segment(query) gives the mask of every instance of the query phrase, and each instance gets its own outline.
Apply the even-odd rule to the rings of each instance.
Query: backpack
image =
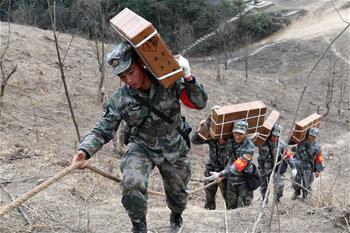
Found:
[[[253,191],[257,189],[261,184],[261,182],[260,173],[255,164],[252,163],[253,169],[253,171],[251,172],[244,172],[243,174],[243,178],[247,186],[249,191]]]

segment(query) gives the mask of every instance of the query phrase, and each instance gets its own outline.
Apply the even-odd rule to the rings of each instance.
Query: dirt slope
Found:
[[[2,101],[0,123],[0,183],[10,192],[16,196],[31,189],[63,168],[63,161],[70,159],[76,148],[77,141],[61,82],[54,45],[51,32],[21,25],[11,24],[10,47],[6,55],[5,64],[6,72],[17,63],[18,69],[10,81]],[[207,108],[199,113],[184,108],[183,113],[195,128],[199,121],[208,115],[210,107],[217,104],[237,103],[260,99],[268,105],[269,111],[275,109],[281,112],[284,140],[288,135],[298,101],[308,72],[331,40],[345,25],[324,1],[316,6],[309,1],[304,1],[313,14],[300,19],[284,31],[268,38],[250,52],[248,82],[245,82],[244,63],[240,53],[233,54],[232,61],[224,73],[225,79],[219,83],[216,78],[217,67],[210,58],[190,58],[193,72],[206,88],[210,98]],[[340,75],[336,77],[331,112],[323,119],[320,139],[323,144],[326,157],[326,168],[322,177],[314,182],[314,196],[309,202],[290,201],[291,189],[287,181],[285,197],[273,215],[273,220],[270,228],[271,202],[267,207],[257,230],[261,232],[343,232],[347,231],[345,211],[349,211],[350,200],[349,139],[349,30],[335,44],[311,77],[297,120],[315,112],[319,105],[321,113],[325,113],[325,103],[330,64],[336,63],[335,71]],[[28,201],[25,205],[34,227],[34,232],[128,232],[130,228],[129,220],[120,202],[121,194],[119,186],[91,172],[85,171],[68,175],[59,182]],[[87,133],[103,110],[95,96],[99,77],[92,42],[76,36],[67,55],[65,71],[68,85],[81,133]],[[188,207],[184,213],[185,226],[182,232],[250,232],[260,210],[259,192],[255,193],[253,206],[226,212],[228,224],[226,228],[222,198],[218,196],[218,211],[207,211],[203,209],[204,195],[202,191],[190,197]],[[169,232],[168,218],[169,212],[163,198],[151,196],[149,200],[148,222],[150,232]],[[95,165],[114,174],[119,174],[119,160],[114,154],[111,142],[91,162]],[[14,210],[0,219],[0,232],[31,232],[18,211]],[[193,179],[201,179],[208,149],[194,145],[189,156],[192,160]],[[150,179],[150,188],[162,192],[161,181],[156,168]],[[111,79],[109,72],[105,89],[109,96],[119,85],[119,81]],[[59,34],[62,55],[67,47],[72,35]],[[1,49],[7,40],[7,24],[1,21]],[[9,196],[0,185],[0,206],[10,202]],[[189,189],[201,187],[199,182],[191,181]],[[344,8],[341,13],[348,16],[350,8]],[[340,87],[346,88],[342,99]],[[283,5],[288,1],[278,1]]]

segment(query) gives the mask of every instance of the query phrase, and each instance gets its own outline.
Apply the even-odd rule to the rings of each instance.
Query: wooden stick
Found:
[[[115,176],[111,175],[110,174],[99,169],[89,164],[87,164],[86,168],[87,168],[92,171],[105,177],[112,180],[118,182],[116,183],[120,183],[121,181],[121,179]]]
[[[118,183],[121,183],[122,180],[119,178],[103,171],[89,164],[85,167],[88,169],[109,179],[114,181]],[[147,192],[152,195],[159,196],[165,196],[165,194],[161,192],[155,191],[148,189]]]

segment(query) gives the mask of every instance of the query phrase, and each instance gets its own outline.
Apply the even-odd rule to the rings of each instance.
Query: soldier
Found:
[[[118,76],[125,85],[117,90],[109,99],[106,110],[96,125],[81,141],[79,150],[72,159],[72,163],[88,159],[92,156],[114,137],[121,121],[123,119],[131,130],[127,151],[121,161],[120,168],[123,175],[122,188],[123,186],[122,203],[127,211],[133,226],[131,231],[139,233],[147,232],[146,216],[148,193],[147,195],[148,178],[154,167],[158,167],[163,180],[167,203],[171,211],[170,222],[172,231],[177,232],[183,223],[181,215],[186,205],[188,195],[186,189],[191,173],[189,160],[186,156],[189,150],[189,145],[184,138],[181,128],[183,124],[180,111],[180,98],[185,105],[195,109],[202,109],[206,106],[207,95],[201,84],[197,83],[196,79],[192,77],[187,59],[180,56],[178,61],[185,74],[184,79],[176,82],[174,86],[167,89],[160,85],[155,78],[147,69],[130,44],[126,42],[121,42],[107,56],[107,61],[111,66],[113,75]],[[155,107],[173,121],[172,125],[165,122],[163,119],[148,107],[140,103],[139,98]]]
[[[297,169],[297,173],[293,180],[296,183],[293,183],[294,193],[291,200],[294,200],[301,195],[301,189],[303,193],[303,199],[307,198],[308,192],[311,191],[311,186],[314,179],[314,174],[316,178],[318,178],[323,169],[323,158],[320,145],[316,138],[320,131],[316,128],[310,128],[306,134],[306,138],[296,145],[291,148],[293,152],[295,152],[293,159]]]
[[[209,144],[209,159],[206,164],[206,168],[204,172],[204,176],[210,176],[210,172],[219,172],[224,169],[228,162],[231,147],[227,144],[227,140],[221,138],[217,140],[212,139],[206,140],[202,139],[199,135],[197,130],[193,135],[191,139],[192,143],[197,145],[202,144]],[[225,188],[221,185],[215,184],[205,189],[206,197],[204,209],[215,210],[216,208],[216,193],[219,186],[224,198],[225,197],[224,193],[226,192]],[[200,127],[205,127],[209,129],[211,121],[209,117],[208,119],[201,123]],[[209,183],[209,181],[205,181],[205,185]],[[226,205],[227,205],[226,199],[225,198]]]
[[[223,171],[219,172],[210,172],[211,176],[205,178],[205,180],[212,180],[217,179],[218,181],[222,180],[223,185],[227,190],[224,194],[228,209],[233,209],[237,208],[239,204],[239,200],[243,201],[244,206],[250,206],[253,196],[253,192],[250,190],[245,181],[243,175],[244,172],[251,173],[255,170],[254,169],[251,163],[254,153],[255,148],[254,144],[247,136],[248,123],[244,120],[242,120],[235,122],[233,130],[233,139],[227,140],[227,146],[232,148],[231,151],[228,163]]]
[[[284,186],[283,175],[287,169],[287,162],[292,169],[292,177],[296,175],[296,170],[292,159],[292,154],[286,147],[286,143],[280,139],[281,131],[281,126],[275,124],[272,129],[271,134],[263,145],[259,147],[259,155],[258,159],[259,169],[261,177],[261,185],[260,190],[262,196],[264,200],[266,194],[267,188],[270,178],[276,159],[277,145],[279,150],[277,161],[278,164],[275,169],[274,180],[274,185],[275,199],[278,203],[283,195]],[[284,158],[281,162],[281,160],[284,156]]]

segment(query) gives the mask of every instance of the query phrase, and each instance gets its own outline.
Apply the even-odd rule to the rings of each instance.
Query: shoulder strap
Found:
[[[151,111],[157,115],[161,118],[166,122],[169,124],[171,124],[175,122],[170,118],[157,109],[152,105],[145,99],[140,97],[139,95],[135,95],[134,97],[136,101],[137,101],[146,107]]]
[[[154,113],[167,123],[170,124],[174,123],[174,122],[171,118],[167,116],[163,113],[157,109],[152,105],[145,99],[137,95],[134,96],[134,97],[136,101],[137,101],[146,107],[151,111]],[[189,148],[190,146],[190,142],[189,135],[183,130],[178,126],[176,129],[185,140],[188,146]]]

